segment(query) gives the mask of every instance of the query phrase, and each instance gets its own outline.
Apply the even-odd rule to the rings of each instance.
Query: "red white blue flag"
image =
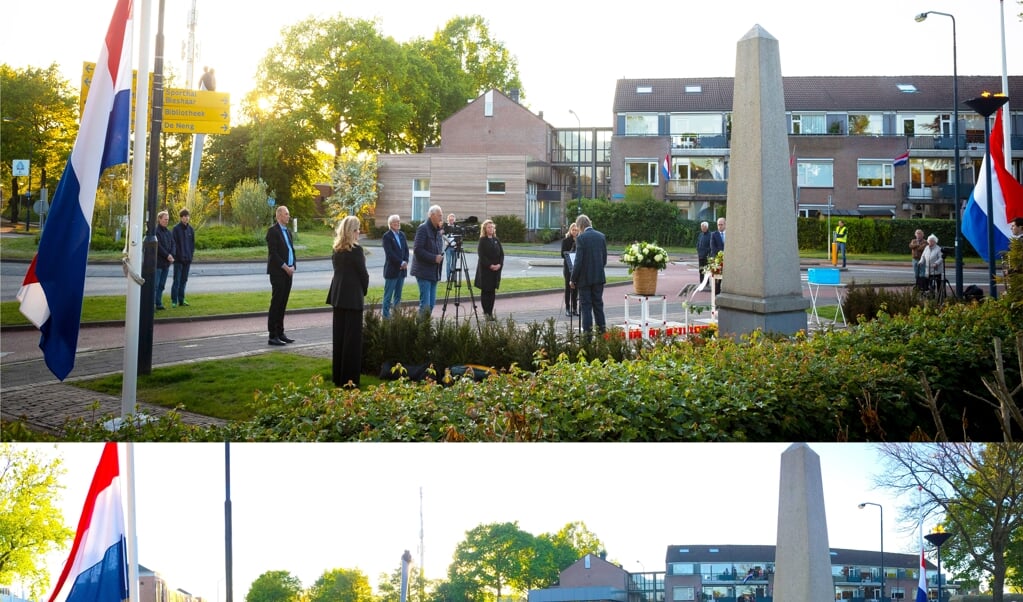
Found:
[[[670,157],[670,153],[667,153],[662,163],[662,173],[666,181],[670,180],[672,175],[671,168]]]
[[[910,154],[908,150],[893,159],[893,166],[897,166],[904,165],[908,163]]]
[[[79,132],[62,176],[56,189],[37,253],[30,266],[17,297],[20,302],[20,311],[41,330],[40,345],[47,367],[61,381],[73,370],[78,338],[92,220],[98,183],[104,168],[128,162],[132,69],[132,0],[118,0],[96,67],[82,115]]]
[[[998,253],[1008,250],[1012,234],[1009,224],[1015,217],[1023,216],[1023,188],[1005,168],[1003,147],[1002,110],[998,109],[989,142],[991,164],[993,179],[988,182],[987,157],[983,160],[975,186],[962,216],[962,233],[982,258],[989,263],[998,257]],[[992,200],[994,235],[994,255],[990,253],[988,247],[988,224],[987,191],[990,186]]]
[[[123,510],[121,500],[117,443],[109,442],[104,445],[100,461],[87,495],[69,558],[47,602],[54,602],[62,592],[70,588],[66,593],[66,602],[121,602],[128,599],[128,570]]]

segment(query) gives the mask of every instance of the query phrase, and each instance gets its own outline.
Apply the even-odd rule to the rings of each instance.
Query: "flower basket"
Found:
[[[632,273],[634,289],[636,294],[648,296],[656,294],[657,282],[657,268],[649,267],[636,267]]]

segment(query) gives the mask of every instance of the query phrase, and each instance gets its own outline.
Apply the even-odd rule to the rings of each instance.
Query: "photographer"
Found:
[[[443,230],[447,245],[445,251],[445,258],[447,277],[448,282],[453,280],[457,268],[455,259],[456,243],[461,243],[461,238],[456,238],[455,234],[462,234],[457,227],[455,214],[452,213],[447,215],[447,222]]]

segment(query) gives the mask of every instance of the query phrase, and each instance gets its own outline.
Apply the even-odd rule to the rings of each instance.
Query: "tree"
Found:
[[[875,480],[879,486],[908,494],[913,501],[900,511],[907,521],[914,523],[936,513],[943,513],[941,523],[952,536],[943,546],[943,563],[950,571],[978,579],[982,574],[988,577],[994,602],[1002,602],[1007,575],[1020,575],[1023,568],[1017,564],[1021,556],[1021,533],[1023,529],[1023,443],[958,444],[940,443],[936,444],[887,444],[881,447],[886,469]]]
[[[233,215],[235,220],[243,230],[247,232],[271,225],[275,209],[267,203],[270,195],[267,191],[265,183],[249,179],[245,179],[238,184],[230,195],[230,202]]]
[[[271,570],[263,573],[252,583],[245,597],[245,602],[297,602],[302,598],[303,590],[300,580],[288,571],[282,570]]]
[[[347,151],[375,150],[384,152],[389,150],[387,132],[400,131],[410,119],[412,110],[402,102],[398,89],[405,75],[401,47],[392,38],[385,38],[377,31],[375,22],[337,17],[329,19],[306,19],[284,30],[282,42],[268,51],[257,72],[259,94],[269,100],[276,113],[291,113],[294,120],[303,124],[314,140],[332,144],[336,161]]]
[[[464,592],[471,600],[500,600],[506,587],[523,582],[529,559],[533,556],[534,537],[519,528],[517,522],[480,525],[467,532],[465,540],[458,544],[455,551],[453,561],[449,568],[449,581],[453,590]]]
[[[28,585],[32,599],[37,599],[49,585],[48,568],[43,560],[47,553],[64,548],[74,533],[64,525],[62,513],[55,505],[58,491],[63,488],[59,483],[59,477],[64,474],[61,458],[47,460],[31,449],[19,449],[7,444],[0,444],[0,583],[12,584],[20,580]]]
[[[0,182],[10,182],[12,161],[16,159],[30,159],[33,191],[39,188],[43,174],[47,176],[47,185],[51,190],[55,187],[54,174],[59,177],[65,165],[78,130],[78,107],[77,96],[72,90],[69,82],[61,77],[59,65],[53,64],[44,69],[33,67],[13,68],[6,64],[0,64],[0,87],[3,91],[2,127],[3,135],[0,139]]]
[[[308,594],[309,602],[373,602],[373,593],[367,576],[358,569],[348,569],[338,568],[325,571],[309,589]]]
[[[456,58],[458,69],[465,81],[464,86],[470,93],[471,99],[488,90],[495,88],[502,91],[517,89],[522,93],[522,86],[519,78],[517,62],[504,45],[492,38],[486,20],[479,15],[452,18],[444,28],[436,33],[434,39],[436,44],[451,51]]]
[[[375,205],[378,195],[378,186],[376,177],[377,167],[376,157],[368,154],[355,155],[348,153],[339,160],[332,178],[333,193],[326,201],[327,224],[336,224],[349,215],[354,215],[364,220]]]

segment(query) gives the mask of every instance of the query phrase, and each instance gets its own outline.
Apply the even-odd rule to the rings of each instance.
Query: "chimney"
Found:
[[[519,104],[519,96],[520,92],[517,88],[515,89],[511,89],[509,92],[509,96],[511,100],[517,104]]]

